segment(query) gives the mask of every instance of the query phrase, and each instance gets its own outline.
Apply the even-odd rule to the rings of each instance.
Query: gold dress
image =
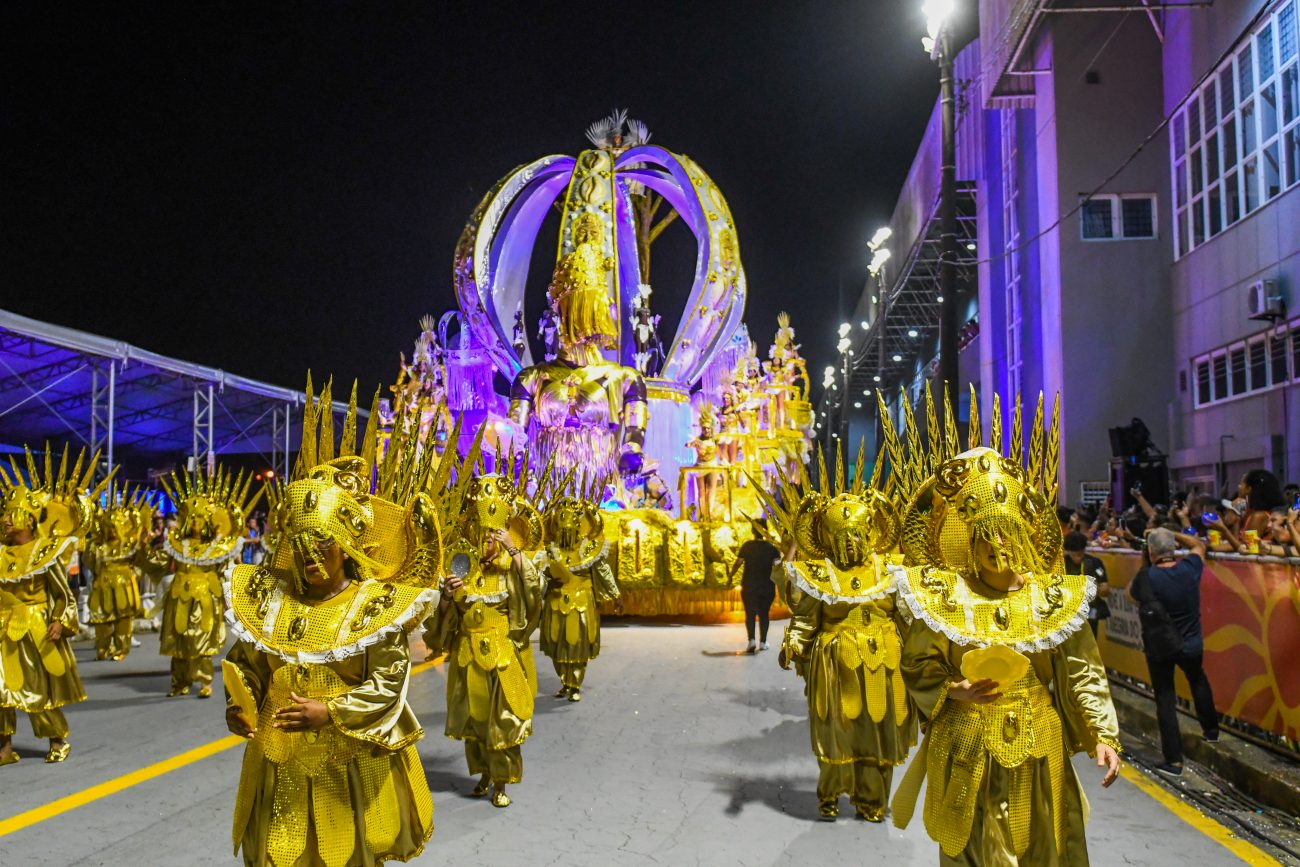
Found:
[[[122,660],[130,651],[134,620],[143,615],[137,563],[140,559],[138,546],[125,546],[110,543],[89,546],[94,577],[88,601],[89,623],[95,627],[96,658],[102,660]]]
[[[259,709],[256,731],[245,750],[232,833],[236,853],[242,847],[245,865],[367,867],[393,859],[405,861],[420,854],[433,831],[431,795],[415,745],[424,733],[405,698],[410,670],[407,630],[417,625],[435,596],[434,591],[371,579],[354,583],[332,599],[314,603],[298,598],[265,568],[239,565],[232,573],[229,619],[237,641],[226,658],[237,667]],[[317,732],[290,732],[273,727],[274,712],[291,704],[290,692],[326,703],[330,723]]]
[[[243,543],[240,537],[223,537],[211,542],[190,538],[177,538],[170,532],[164,542],[163,551],[177,566],[165,596],[160,636],[160,654],[171,657],[171,695],[187,694],[196,681],[204,688],[210,687],[213,679],[213,657],[220,653],[225,643],[224,594],[221,571],[238,557]]]
[[[540,616],[542,589],[537,569],[520,555],[517,563],[506,553],[481,565],[465,579],[467,584],[429,620],[424,638],[432,654],[448,654],[446,737],[463,741],[470,775],[487,775],[491,782],[500,785],[518,783],[523,776],[521,745],[531,734],[537,680],[530,638]]]
[[[15,734],[17,709],[28,713],[36,738],[66,738],[69,729],[61,707],[87,699],[69,643],[78,628],[76,600],[68,585],[65,561],[75,548],[75,538],[48,539],[38,538],[25,544],[0,547],[0,735]],[[60,622],[67,636],[57,641],[46,640],[49,624]]]
[[[915,741],[916,722],[899,667],[901,649],[892,585],[879,554],[860,566],[842,571],[828,560],[787,563],[789,584],[795,589],[792,613],[783,641],[783,652],[800,667],[806,681],[811,742],[820,770],[816,794],[823,805],[847,794],[860,813],[877,821],[883,818],[888,801],[894,767],[903,763]]]
[[[543,653],[552,660],[556,672],[565,687],[575,691],[581,688],[589,661],[598,657],[601,647],[599,603],[619,598],[620,592],[607,559],[608,545],[603,545],[595,555],[585,559],[572,560],[554,546],[550,547],[543,573],[546,589],[542,612],[540,644]]]
[[[941,844],[941,865],[1087,865],[1088,859],[1084,825],[1086,799],[1069,759],[1080,750],[1093,755],[1099,742],[1119,749],[1117,722],[1098,648],[1084,617],[1094,591],[1086,575],[1031,575],[1022,589],[1001,594],[955,573],[915,566],[900,576],[899,589],[915,617],[905,639],[901,666],[909,690],[927,724],[927,735],[894,803],[896,823],[911,817],[922,778],[927,782],[923,816],[928,833]],[[966,678],[961,672],[963,657],[996,636],[1006,636],[1005,645],[1029,657],[1029,670],[993,703],[980,705],[947,699],[949,686]]]

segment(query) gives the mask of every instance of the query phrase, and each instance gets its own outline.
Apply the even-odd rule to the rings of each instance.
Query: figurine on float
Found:
[[[760,493],[787,544],[792,540],[785,565],[793,613],[778,656],[782,669],[796,664],[805,680],[812,748],[820,768],[817,792],[821,819],[832,821],[838,817],[840,795],[847,795],[860,818],[877,823],[884,821],[895,766],[902,765],[915,741],[916,721],[900,671],[900,622],[887,555],[898,539],[899,521],[895,509],[880,489],[880,460],[867,481],[864,449],[860,449],[855,477],[849,486],[842,452],[838,456],[833,485],[822,459],[818,490],[785,482],[776,493]]]
[[[94,577],[88,600],[88,623],[95,627],[96,659],[119,661],[125,658],[131,649],[134,620],[144,614],[140,586],[143,565],[152,531],[154,508],[147,492],[138,489],[126,492],[100,513],[86,547],[86,558]]]
[[[243,543],[242,533],[247,516],[262,496],[262,490],[250,493],[254,476],[241,470],[238,476],[218,465],[210,472],[205,468],[159,480],[169,500],[176,505],[177,526],[167,531],[161,549],[152,553],[159,562],[176,567],[165,596],[160,633],[160,654],[171,658],[169,698],[188,695],[194,683],[199,684],[198,698],[212,696],[213,659],[223,648],[225,640],[225,598],[222,574],[228,565],[238,562]]]
[[[512,345],[518,355],[522,358],[527,347],[527,343],[525,334],[526,330],[524,312],[521,304],[515,313],[512,331]]]
[[[559,339],[560,329],[559,315],[554,306],[548,303],[539,320],[537,336],[543,347],[543,360],[548,362],[553,361],[558,357],[560,345]]]
[[[454,487],[463,491],[463,500],[451,513],[459,517],[459,527],[449,533],[441,598],[435,612],[425,624],[424,639],[432,655],[447,654],[446,737],[463,741],[469,773],[481,777],[471,793],[475,798],[490,794],[493,806],[505,808],[511,803],[505,787],[522,781],[522,744],[531,734],[537,683],[535,665],[530,639],[541,615],[542,585],[537,569],[522,551],[535,549],[542,541],[541,517],[516,485],[520,474],[512,460],[505,474],[472,474],[480,456],[481,432],[461,467]]]
[[[358,444],[355,391],[336,450],[329,383],[315,402],[308,384],[300,455],[288,484],[270,488],[271,522],[277,533],[274,549],[261,565],[238,565],[231,571],[229,621],[236,640],[222,667],[229,702],[224,716],[231,733],[247,738],[231,836],[246,865],[334,864],[358,867],[419,856],[433,831],[433,804],[416,745],[424,733],[406,698],[410,671],[408,631],[417,627],[436,598],[442,551],[435,503],[423,491],[432,463],[377,459],[378,393],[365,430]],[[418,452],[416,427],[407,425],[396,433],[397,444]]]
[[[546,540],[542,570],[546,590],[543,602],[541,625],[541,650],[552,662],[562,685],[555,697],[578,703],[588,663],[599,655],[601,647],[599,603],[613,601],[618,613],[623,612],[620,591],[609,563],[609,548],[599,507],[605,487],[604,480],[585,480],[581,483],[562,484],[556,497],[543,509],[542,518]]]
[[[716,422],[713,407],[707,404],[702,407],[698,419],[699,434],[686,444],[696,452],[696,463],[690,468],[691,472],[683,474],[683,488],[685,489],[688,478],[693,478],[696,485],[696,521],[707,523],[716,519],[729,520],[730,516],[724,510],[720,512],[717,502],[717,490],[720,484],[725,492],[727,488],[727,469],[721,465],[719,444],[716,439]],[[686,499],[683,495],[683,508]]]
[[[0,767],[20,761],[12,746],[19,709],[28,715],[35,737],[50,740],[45,762],[56,763],[66,760],[70,752],[69,729],[62,707],[87,699],[69,642],[78,630],[76,599],[68,584],[67,565],[83,535],[94,523],[94,503],[102,493],[108,479],[86,494],[99,459],[98,452],[86,465],[84,450],[69,473],[66,447],[56,472],[47,446],[43,472],[27,450],[25,472],[10,458],[10,472],[0,467],[0,603]]]
[[[645,377],[657,377],[661,369],[664,357],[663,345],[658,332],[661,316],[652,313],[649,303],[651,288],[643,283],[633,301],[633,310],[630,322],[634,346],[634,360],[637,370]]]
[[[941,846],[940,864],[1088,864],[1084,798],[1070,758],[1085,750],[1103,770],[1102,786],[1111,785],[1120,769],[1118,728],[1105,670],[1086,616],[1096,588],[1088,575],[1066,575],[1061,567],[1062,534],[1055,510],[1059,445],[1059,402],[1045,441],[1041,396],[1032,429],[1027,468],[1022,462],[1021,412],[1017,401],[1009,455],[1002,455],[1001,410],[995,398],[990,448],[981,447],[977,406],[972,396],[969,449],[961,454],[950,401],[946,400],[948,425],[931,439],[937,455],[906,458],[892,436],[891,465],[903,467],[902,478],[924,479],[911,494],[903,516],[902,550],[909,568],[896,570],[897,588],[913,618],[905,638],[901,664],[907,688],[927,725],[925,738],[893,802],[894,824],[904,828],[912,818],[922,781],[926,787],[924,818],[926,830]],[[931,412],[930,431],[940,430]]]

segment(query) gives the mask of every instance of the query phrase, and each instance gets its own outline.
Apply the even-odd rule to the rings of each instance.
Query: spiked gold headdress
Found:
[[[101,510],[96,521],[91,541],[97,546],[125,552],[132,551],[147,541],[152,527],[154,510],[153,494],[140,486],[120,491],[106,507]]]
[[[562,559],[569,565],[589,560],[604,547],[604,526],[599,507],[607,482],[606,477],[584,473],[579,478],[575,467],[556,488],[554,492],[546,492],[539,502],[545,502],[542,511],[542,520],[549,553],[553,559]]]
[[[47,443],[42,466],[38,464],[30,450],[25,448],[25,469],[10,455],[8,471],[0,465],[0,513],[12,516],[16,524],[29,527],[38,535],[47,538],[80,537],[90,530],[95,516],[95,503],[107,487],[115,469],[91,490],[90,486],[100,457],[97,451],[87,464],[85,449],[80,450],[73,467],[69,470],[69,450],[65,445],[56,471],[53,462],[53,454]]]

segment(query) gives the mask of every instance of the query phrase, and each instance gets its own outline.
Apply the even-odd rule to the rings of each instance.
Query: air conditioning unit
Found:
[[[1250,319],[1274,322],[1286,316],[1285,304],[1276,280],[1261,280],[1255,282],[1248,287],[1248,307]]]

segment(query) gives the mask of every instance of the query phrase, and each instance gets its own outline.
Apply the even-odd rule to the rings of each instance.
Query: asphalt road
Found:
[[[838,823],[817,822],[816,765],[809,748],[805,704],[798,678],[777,668],[775,651],[752,656],[739,654],[744,632],[738,625],[678,626],[607,622],[604,655],[592,665],[580,705],[550,698],[559,682],[539,653],[540,692],[534,737],[524,746],[525,781],[509,790],[515,804],[503,811],[467,795],[475,780],[467,776],[460,744],[443,738],[445,677],[442,666],[428,666],[413,676],[409,698],[428,731],[419,748],[434,795],[436,833],[418,864],[706,865],[849,864],[934,865],[938,851],[917,820],[906,831],[857,821],[845,801]],[[242,747],[223,730],[223,699],[167,698],[167,660],[156,653],[156,635],[147,635],[124,663],[95,662],[89,644],[78,644],[77,655],[90,700],[69,709],[73,755],[62,765],[43,764],[44,743],[36,741],[22,715],[15,743],[24,760],[0,770],[0,865],[234,865],[229,829]],[[1088,840],[1093,865],[1276,864],[1210,818],[1170,802],[1137,773],[1102,791],[1098,770],[1084,756],[1076,761],[1092,806]],[[783,626],[773,624],[774,646]]]

